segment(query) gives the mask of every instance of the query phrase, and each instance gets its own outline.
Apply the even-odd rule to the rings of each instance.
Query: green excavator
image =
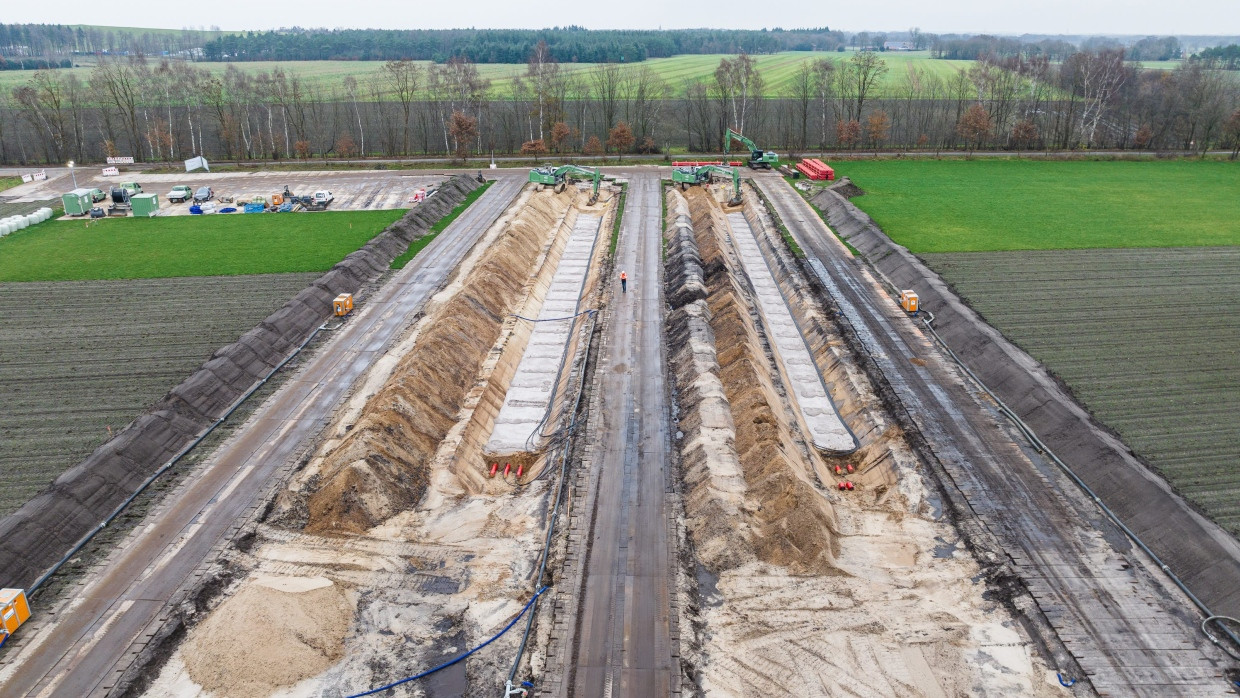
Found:
[[[752,169],[764,168],[769,169],[777,168],[779,164],[779,157],[777,153],[760,149],[753,141],[728,128],[726,132],[724,146],[725,154],[730,153],[730,148],[733,140],[738,141],[748,148],[751,153],[747,164]]]
[[[713,165],[705,165],[703,166],[695,166],[677,167],[673,169],[672,176],[673,184],[679,184],[682,190],[686,190],[690,186],[694,186],[704,184],[713,180],[713,176],[717,174],[732,179],[733,187],[733,198],[729,201],[729,205],[739,205],[742,201],[739,172],[736,168]]]
[[[593,183],[592,194],[588,202],[591,206],[598,201],[602,175],[600,170],[584,168],[573,165],[566,165],[558,167],[551,166],[532,169],[529,175],[529,182],[553,187],[556,193],[562,192],[566,186],[569,179],[590,179]]]

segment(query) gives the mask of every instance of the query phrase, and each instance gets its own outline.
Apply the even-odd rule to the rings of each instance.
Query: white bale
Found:
[[[0,221],[0,236],[8,235],[11,231],[11,225],[6,221]]]

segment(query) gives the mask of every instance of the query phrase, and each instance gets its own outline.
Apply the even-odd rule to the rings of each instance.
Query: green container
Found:
[[[79,188],[62,195],[62,202],[64,209],[66,215],[75,216],[87,215],[93,203],[90,189]]]
[[[159,203],[157,194],[153,193],[134,194],[130,199],[134,217],[151,217],[156,216],[159,208]]]

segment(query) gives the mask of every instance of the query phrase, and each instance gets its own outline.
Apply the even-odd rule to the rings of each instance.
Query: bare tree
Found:
[[[763,90],[763,80],[753,59],[742,51],[735,59],[722,58],[714,74],[716,90],[721,100],[730,107],[729,112],[724,118],[743,134],[745,129],[746,119],[753,110],[756,104],[761,98]]]
[[[1224,127],[1224,142],[1229,144],[1231,149],[1230,159],[1235,161],[1240,154],[1240,109],[1236,109],[1230,116]]]
[[[59,77],[46,70],[37,70],[26,85],[13,90],[13,97],[26,119],[43,137],[44,150],[48,161],[59,161],[65,159],[66,145],[65,122],[63,109],[64,103],[63,87]]]
[[[594,88],[594,93],[598,101],[602,116],[602,124],[605,131],[610,130],[616,121],[618,107],[621,97],[622,84],[625,78],[625,72],[621,65],[613,63],[604,63],[596,66],[590,73],[590,81]]]
[[[382,79],[400,106],[402,132],[403,136],[401,153],[409,154],[410,127],[413,102],[417,95],[422,77],[422,69],[410,59],[386,62],[381,70]]]
[[[549,48],[544,40],[540,40],[532,50],[528,58],[526,77],[530,86],[534,102],[532,111],[537,113],[538,140],[544,139],[544,128],[549,129],[551,124],[562,118],[561,105],[557,97],[562,77],[559,64],[552,56]]]
[[[125,124],[135,158],[141,159],[138,111],[140,100],[141,74],[146,71],[145,59],[140,55],[123,59],[103,57],[92,72],[91,83],[100,95],[116,108]]]
[[[817,85],[814,64],[808,61],[803,61],[798,67],[792,78],[792,95],[795,108],[797,141],[795,147],[800,151],[805,151],[808,146],[808,136],[811,108],[817,95]]]

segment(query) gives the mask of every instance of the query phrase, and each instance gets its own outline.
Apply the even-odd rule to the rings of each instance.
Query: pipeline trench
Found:
[[[634,168],[592,203],[586,186],[554,191],[509,178],[478,200],[492,212],[444,233],[442,263],[397,277],[419,293],[385,292],[411,301],[370,304],[348,323],[386,326],[388,334],[349,336],[351,390],[330,385],[331,406],[309,408],[329,385],[321,366],[293,376],[220,453],[227,467],[203,480],[200,511],[157,530],[166,549],[140,569],[153,575],[189,546],[205,560],[132,603],[150,606],[149,648],[119,682],[82,678],[82,669],[21,679],[24,695],[70,687],[84,695],[272,696],[355,695],[448,663],[394,695],[500,695],[509,679],[538,696],[841,695],[870,696],[1063,695],[1067,679],[1078,694],[1219,694],[1224,666],[1192,630],[1175,597],[1016,434],[902,313],[873,292],[877,285],[783,181],[759,174],[744,185],[742,203],[731,202],[731,186],[666,187],[654,170]],[[99,664],[85,625],[80,635],[80,667]],[[209,548],[196,537],[203,527],[218,527],[221,542]],[[161,611],[156,591],[178,601]],[[220,506],[230,513],[227,523],[210,520]],[[296,421],[298,439],[280,436]]]

